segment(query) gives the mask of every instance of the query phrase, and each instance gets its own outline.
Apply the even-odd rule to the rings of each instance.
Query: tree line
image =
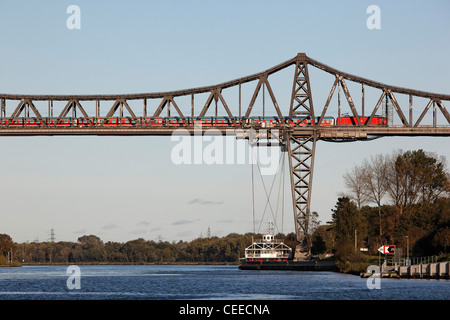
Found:
[[[369,253],[376,254],[379,247],[386,244],[393,244],[403,249],[404,255],[409,247],[410,255],[422,256],[446,254],[450,246],[450,176],[446,168],[446,159],[422,150],[413,151],[396,151],[388,155],[377,155],[354,167],[343,175],[346,189],[340,196],[332,212],[332,221],[317,228],[312,238],[313,245],[312,252],[317,253],[333,251],[339,257],[347,257],[359,253],[361,248],[367,248]]]
[[[233,233],[223,237],[202,237],[188,242],[182,241],[174,242],[146,240],[141,238],[125,242],[104,242],[96,235],[84,235],[75,242],[49,242],[13,243],[11,238],[7,235],[2,235],[9,239],[3,246],[0,241],[0,250],[3,254],[13,248],[14,259],[22,263],[59,263],[63,264],[90,263],[142,264],[151,263],[236,263],[244,256],[245,248],[251,244],[253,238],[263,238],[260,234],[255,235],[250,233],[243,235]],[[286,235],[278,234],[277,237],[295,247],[294,233]]]

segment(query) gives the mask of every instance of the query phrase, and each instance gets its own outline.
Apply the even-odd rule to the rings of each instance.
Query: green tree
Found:
[[[360,229],[361,225],[361,220],[358,211],[357,205],[347,197],[339,198],[334,210],[332,210],[332,225],[333,225],[336,243],[336,254],[341,255],[350,251],[355,251],[355,230]]]
[[[325,253],[327,248],[324,240],[320,234],[317,234],[313,236],[311,251],[312,254],[316,255]]]
[[[322,225],[317,227],[312,237],[313,241],[312,242],[311,253],[314,254],[330,253],[333,252],[334,246],[334,239],[335,239],[333,226],[329,225]]]
[[[432,241],[434,246],[440,249],[441,252],[446,253],[447,253],[447,250],[450,246],[450,230],[447,225],[447,227],[439,229],[435,234]]]
[[[14,243],[12,239],[9,235],[5,234],[0,234],[0,252],[2,255],[6,255],[11,250],[14,248]]]
[[[401,215],[405,209],[411,209],[412,205],[419,204],[432,203],[440,196],[448,195],[449,187],[449,175],[445,168],[446,158],[438,158],[436,155],[427,153],[421,149],[416,151],[398,152],[391,157],[390,164],[388,171],[387,188],[389,196]]]
[[[105,247],[102,240],[98,237],[94,235],[86,235],[78,238],[79,245],[78,250],[78,258],[83,262],[102,262],[106,261],[106,252]]]
[[[127,255],[124,251],[125,251],[122,244],[117,242],[113,242],[109,241],[110,242],[105,243],[105,248],[107,259],[107,261],[115,263],[125,263],[129,261]]]
[[[10,253],[14,247],[14,244],[12,239],[9,235],[5,234],[0,234],[0,265],[8,263],[6,258],[9,252]]]

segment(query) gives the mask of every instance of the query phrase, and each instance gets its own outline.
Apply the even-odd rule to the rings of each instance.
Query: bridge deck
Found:
[[[319,139],[335,138],[364,139],[370,136],[450,136],[450,127],[403,127],[339,126],[318,127],[306,126],[302,127],[280,126],[274,126],[269,128],[261,127],[238,126],[230,125],[220,126],[202,126],[201,129],[193,126],[184,126],[168,127],[160,126],[156,127],[144,126],[138,126],[122,127],[116,126],[62,127],[0,127],[0,136],[45,136],[68,135],[110,135],[121,136],[125,135],[134,136],[168,136],[182,133],[181,129],[192,135],[201,133],[209,135],[220,134],[224,135],[229,134],[234,134],[240,130],[246,131],[252,128],[257,131],[264,130],[272,131],[277,130],[281,131],[287,130],[294,136],[300,137],[305,136],[310,136],[315,132]]]

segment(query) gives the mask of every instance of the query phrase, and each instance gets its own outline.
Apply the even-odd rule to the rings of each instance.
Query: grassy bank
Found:
[[[20,267],[21,265],[22,264],[17,261],[13,261],[12,263],[8,263],[0,264],[0,267]]]

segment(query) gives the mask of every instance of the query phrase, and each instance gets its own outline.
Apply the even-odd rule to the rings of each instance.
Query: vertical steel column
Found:
[[[191,117],[193,120],[194,116],[194,94],[191,94]]]
[[[96,123],[99,124],[100,124],[100,120],[99,122],[98,120],[100,116],[100,100],[96,100]]]
[[[312,184],[315,150],[317,136],[315,132],[316,121],[314,116],[314,112],[308,72],[306,55],[298,54],[291,100],[290,113],[291,116],[300,116],[311,120],[312,133],[309,135],[296,136],[295,131],[287,136],[287,147],[289,155],[289,159],[292,199],[297,240],[300,244],[300,250],[304,253],[309,253],[311,246],[309,236],[309,222]]]
[[[410,93],[409,98],[409,126],[412,127],[413,125],[413,103],[412,96]]]
[[[308,239],[304,239],[309,235],[309,224],[310,208],[314,163],[316,140],[317,140],[315,134],[308,137],[297,137],[291,136],[289,140],[288,146],[291,186],[295,225],[295,228],[298,242],[306,247],[302,249],[309,252],[310,246]]]
[[[2,118],[6,118],[6,104],[5,99],[1,99],[1,113],[0,117]]]
[[[147,118],[147,100],[145,97],[143,101],[144,102],[143,109],[143,115],[144,119]]]
[[[305,117],[310,117],[314,118],[314,113],[312,99],[310,91],[309,77],[307,65],[307,59],[306,54],[302,53],[298,53],[297,58],[296,67],[294,80],[291,101],[289,115],[290,117],[297,116]]]

